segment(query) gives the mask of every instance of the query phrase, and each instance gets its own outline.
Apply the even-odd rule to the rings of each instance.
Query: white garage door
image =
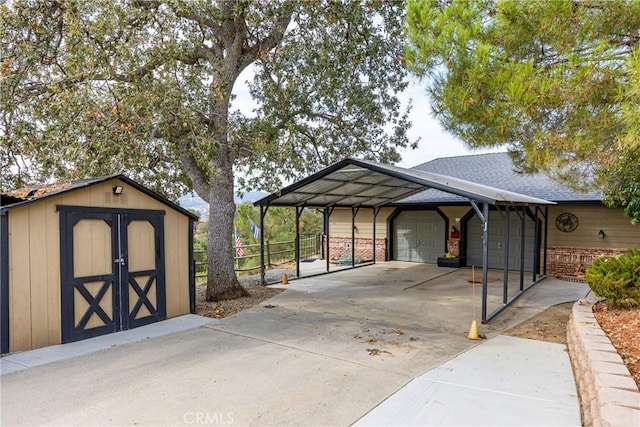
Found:
[[[490,210],[489,219],[488,268],[504,268],[504,231],[503,218],[499,212]],[[474,215],[467,223],[466,243],[467,251],[467,265],[482,266],[482,226],[478,216]],[[510,212],[509,270],[520,270],[521,236],[521,219],[516,212]],[[533,219],[526,215],[525,228],[525,271],[533,271],[534,259],[535,226]]]
[[[397,260],[406,261],[430,263],[436,263],[438,257],[442,257],[446,250],[446,244],[445,240],[446,236],[445,223],[444,219],[434,210],[417,210],[413,211],[404,211],[399,214],[393,222],[393,259]]]

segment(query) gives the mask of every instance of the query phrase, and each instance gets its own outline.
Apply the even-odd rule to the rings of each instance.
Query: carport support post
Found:
[[[325,222],[326,244],[326,271],[329,272],[330,270],[330,244],[329,239],[330,234],[329,225],[330,221],[330,217],[333,211],[333,207],[327,207],[325,210]]]
[[[482,278],[483,282],[482,287],[482,323],[486,322],[487,312],[488,284],[488,230],[489,208],[489,204],[485,202],[483,205],[483,268]]]
[[[352,267],[355,267],[355,230],[356,228],[355,223],[355,219],[360,208],[352,207],[352,223],[351,232],[352,230],[351,237],[351,263]]]
[[[524,290],[524,272],[525,250],[525,237],[526,217],[527,215],[525,206],[522,206],[521,219],[521,240],[520,244],[521,248],[520,257],[520,286],[519,288],[521,292]]]
[[[296,229],[295,248],[296,270],[296,277],[300,279],[300,217],[305,207],[296,207]]]
[[[375,265],[376,261],[376,219],[380,209],[379,207],[375,207],[377,208],[373,208],[373,257],[373,262]]]
[[[503,238],[504,246],[504,255],[505,259],[504,264],[503,289],[503,304],[507,304],[508,288],[508,283],[509,261],[509,253],[510,231],[510,206],[506,205],[505,214],[503,217],[505,221],[504,233],[505,237]]]
[[[264,285],[266,284],[265,279],[265,268],[264,239],[264,218],[268,209],[268,205],[266,208],[262,205],[260,205],[260,266],[261,284]]]
[[[543,276],[545,276],[546,278],[547,270],[547,260],[548,238],[548,213],[549,211],[548,206],[545,206],[544,219],[545,217],[544,230],[544,240],[543,263]]]
[[[486,323],[487,319],[487,307],[488,285],[488,229],[489,207],[488,203],[483,203],[483,210],[481,211],[475,200],[470,200],[470,202],[475,211],[482,222],[482,228],[483,232],[482,239],[482,254],[483,252],[482,273],[482,323]]]
[[[539,206],[535,205],[534,228],[534,245],[533,249],[534,253],[533,266],[532,271],[533,269],[533,275],[532,280],[534,283],[537,281],[539,273],[539,257],[540,253],[539,246],[540,228],[539,223]]]

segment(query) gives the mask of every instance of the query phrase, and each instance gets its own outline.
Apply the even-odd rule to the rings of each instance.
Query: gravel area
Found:
[[[259,304],[283,291],[283,289],[269,288],[260,284],[260,274],[239,277],[240,282],[250,294],[250,296],[230,300],[215,302],[206,302],[206,284],[201,284],[196,286],[196,314],[208,317],[217,318],[222,318],[230,316]],[[280,283],[284,274],[291,278],[295,277],[295,269],[285,268],[277,268],[265,271],[265,277],[267,284]]]

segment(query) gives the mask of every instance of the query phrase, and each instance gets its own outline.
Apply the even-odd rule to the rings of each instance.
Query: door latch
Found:
[[[122,266],[125,266],[125,261],[123,257],[121,257],[113,261],[116,263],[118,263]]]

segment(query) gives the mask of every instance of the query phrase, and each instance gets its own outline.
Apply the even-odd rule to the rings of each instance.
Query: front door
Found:
[[[69,206],[57,206],[60,213],[61,252],[61,282],[62,342],[71,342],[121,330],[127,330],[166,318],[164,270],[163,211],[122,210]]]

